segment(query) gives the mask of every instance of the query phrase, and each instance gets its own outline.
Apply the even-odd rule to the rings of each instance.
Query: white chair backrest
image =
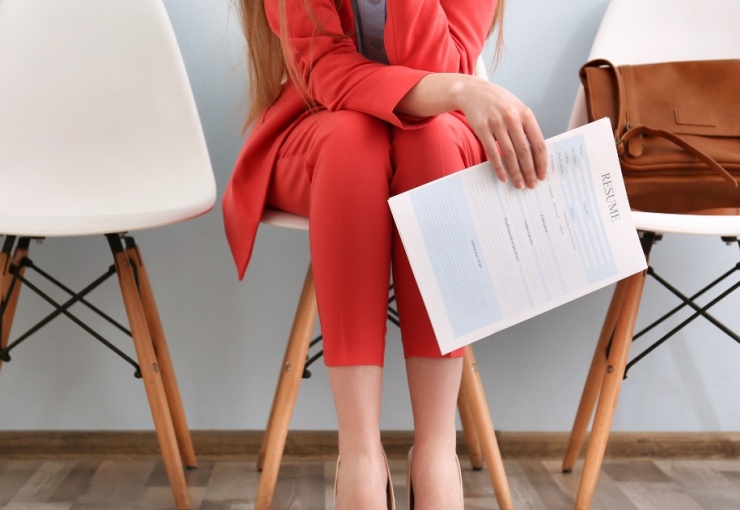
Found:
[[[215,202],[215,182],[196,106],[175,36],[161,0],[1,0],[0,11],[0,234],[71,235],[132,230],[180,221],[208,211]]]
[[[589,59],[605,58],[617,65],[677,61],[740,58],[740,0],[611,0],[593,43]],[[570,123],[571,128],[586,122],[586,112],[582,89],[577,97]]]
[[[650,63],[655,62],[740,58],[740,2],[733,0],[612,0],[604,17],[592,47],[590,58],[607,58],[617,65]]]

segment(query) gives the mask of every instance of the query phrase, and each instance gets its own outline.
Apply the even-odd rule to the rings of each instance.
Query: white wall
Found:
[[[191,429],[261,429],[266,422],[278,369],[308,259],[306,234],[268,228],[262,229],[246,281],[238,283],[223,234],[219,207],[209,214],[188,223],[137,234],[159,302]],[[132,377],[132,369],[62,317],[12,352],[13,362],[3,366],[0,381],[0,429],[149,429],[152,425],[142,383]],[[501,430],[558,431],[569,430],[610,294],[606,289],[475,344],[496,426]],[[697,321],[636,367],[624,385],[614,430],[739,430],[740,410],[735,395],[740,383],[740,346],[702,321]],[[533,108],[547,137],[565,129],[577,86],[577,69],[584,59],[608,1],[533,2],[509,0],[506,22],[506,51],[493,79],[512,90]],[[242,36],[225,0],[165,0],[185,58],[204,125],[219,188],[222,193],[241,143],[240,128],[245,109],[246,87]],[[738,247],[726,247],[718,240],[673,237],[655,247],[652,262],[689,294],[737,262]],[[30,252],[37,263],[55,272],[66,284],[79,289],[111,264],[106,244],[102,238],[48,240]],[[382,427],[389,429],[412,428],[399,338],[394,329],[389,330]],[[303,385],[292,425],[293,429],[330,429],[336,427],[325,370],[320,363],[313,368],[314,377]],[[24,291],[12,338],[31,326],[33,319],[50,310],[41,300]],[[678,302],[649,281],[640,324]],[[123,318],[115,281],[95,292],[96,298]],[[731,297],[715,314],[740,331],[736,297]],[[104,326],[97,326],[132,354],[131,343]]]

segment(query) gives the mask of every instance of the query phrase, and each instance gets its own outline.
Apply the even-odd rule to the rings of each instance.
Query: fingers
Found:
[[[501,157],[501,149],[498,143],[492,134],[484,131],[479,138],[485,150],[489,160],[497,177],[504,183],[508,182],[508,174]]]
[[[539,127],[533,115],[529,109],[525,109],[520,116],[506,123],[506,130],[501,130],[497,137],[508,172],[515,186],[519,189],[526,187],[533,189],[537,186],[537,180],[545,180],[547,166],[546,145]]]
[[[497,135],[497,139],[501,148],[502,156],[512,182],[517,189],[521,189],[527,186],[531,188],[536,184],[532,179],[533,171],[533,165],[529,156],[528,143],[523,133],[511,133],[504,131]]]
[[[530,143],[530,149],[533,160],[535,173],[538,179],[542,181],[546,178],[547,166],[547,150],[545,141],[542,133],[536,120],[532,117],[531,122],[525,123],[524,130]]]

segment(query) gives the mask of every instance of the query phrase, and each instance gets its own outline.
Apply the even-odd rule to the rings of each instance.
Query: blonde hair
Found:
[[[272,30],[267,19],[263,0],[237,0],[237,6],[246,40],[248,53],[250,106],[245,124],[245,129],[257,119],[277,98],[286,79],[290,79],[305,99],[308,105],[312,104],[310,91],[298,69],[288,41],[287,28],[286,0],[278,0],[278,7],[280,28],[278,37]],[[488,37],[498,28],[495,54],[497,59],[503,44],[503,14],[505,0],[499,0],[490,26]],[[308,0],[304,0],[306,8],[320,32],[326,33],[325,29],[315,17]],[[347,37],[347,34],[331,34],[337,37]]]

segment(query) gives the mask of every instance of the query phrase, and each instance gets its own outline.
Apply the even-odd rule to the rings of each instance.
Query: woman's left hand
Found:
[[[534,188],[538,180],[545,180],[547,168],[547,156],[546,145],[541,131],[532,111],[510,92],[502,87],[477,77],[469,76],[459,85],[457,93],[460,109],[465,115],[470,125],[483,145],[496,174],[504,183],[510,178],[517,188],[529,187]]]
[[[426,117],[457,110],[462,111],[485,150],[496,174],[501,181],[506,182],[510,179],[517,188],[534,188],[539,180],[545,180],[547,169],[547,154],[545,142],[539,126],[531,110],[506,89],[475,76],[453,73],[436,73],[425,76],[399,103],[395,111],[409,115]]]

